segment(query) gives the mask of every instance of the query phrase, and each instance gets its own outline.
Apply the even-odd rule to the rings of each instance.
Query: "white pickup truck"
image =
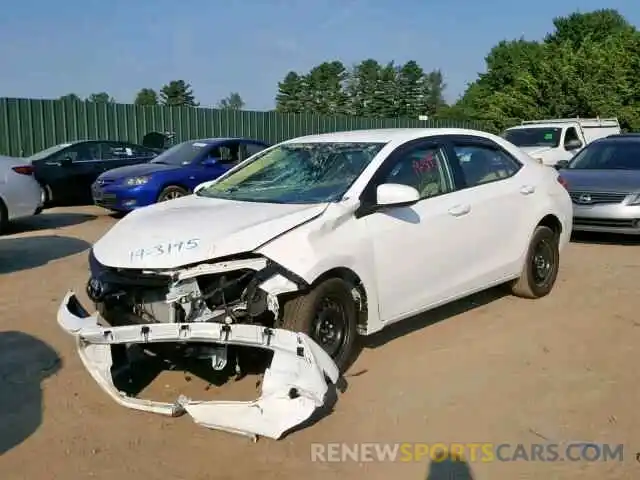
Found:
[[[620,125],[617,118],[570,118],[568,119],[556,119],[525,121],[520,125],[506,129],[502,135],[506,140],[517,146],[539,162],[553,167],[558,161],[569,160],[584,146],[599,138],[621,133]]]

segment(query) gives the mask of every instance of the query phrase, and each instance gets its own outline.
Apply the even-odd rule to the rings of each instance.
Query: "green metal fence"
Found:
[[[189,107],[137,106],[129,104],[105,104],[56,100],[0,98],[0,154],[15,156],[27,156],[55,144],[82,139],[120,140],[140,143],[144,135],[152,131],[170,131],[176,134],[176,141],[210,137],[240,136],[257,138],[274,143],[298,136],[325,132],[372,128],[413,127],[457,127],[482,129],[482,125],[475,122],[422,121],[417,119],[378,119],[355,117],[332,117],[307,114],[280,114],[275,112],[231,111]]]

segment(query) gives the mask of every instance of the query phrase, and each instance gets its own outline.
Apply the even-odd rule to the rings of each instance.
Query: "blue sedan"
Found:
[[[180,143],[163,152],[148,163],[112,169],[99,176],[92,186],[93,201],[97,205],[119,213],[125,213],[140,207],[184,196],[190,194],[196,186],[203,182],[215,179],[239,163],[269,146],[267,143],[257,140],[240,138],[210,138]]]

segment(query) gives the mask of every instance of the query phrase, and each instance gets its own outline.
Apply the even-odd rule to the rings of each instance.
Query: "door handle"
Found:
[[[528,195],[534,193],[535,191],[535,187],[530,185],[525,185],[521,187],[520,192],[520,193],[524,195]]]
[[[470,205],[457,205],[448,210],[449,214],[456,217],[462,216],[468,214],[471,210],[471,209]]]

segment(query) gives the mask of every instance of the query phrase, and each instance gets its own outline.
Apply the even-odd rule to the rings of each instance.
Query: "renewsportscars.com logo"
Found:
[[[624,458],[624,444],[606,444],[583,442],[575,442],[563,444],[547,443],[543,444],[479,443],[433,443],[358,443],[354,444],[338,443],[311,443],[311,462],[421,462],[430,461],[437,462],[452,458],[474,462],[512,462],[516,461],[533,462],[600,462],[615,461],[622,462]]]

